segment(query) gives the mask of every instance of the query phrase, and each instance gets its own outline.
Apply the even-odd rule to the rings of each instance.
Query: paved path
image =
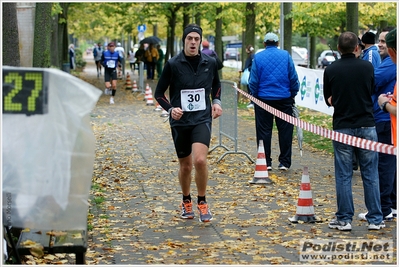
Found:
[[[177,178],[178,165],[174,151],[169,125],[152,106],[147,106],[143,99],[144,95],[134,94],[124,88],[123,81],[119,82],[114,106],[109,104],[109,96],[102,95],[91,115],[91,120],[97,141],[89,224],[94,227],[89,233],[89,249],[87,256],[87,264],[246,264],[313,264],[299,261],[299,243],[306,239],[332,240],[345,239],[393,239],[396,244],[396,221],[387,223],[387,228],[376,232],[367,231],[366,223],[357,219],[357,214],[364,211],[362,183],[359,172],[355,172],[353,180],[356,213],[351,233],[328,229],[328,222],[334,215],[336,205],[333,160],[332,155],[312,149],[305,144],[303,157],[299,156],[296,140],[294,144],[292,167],[286,172],[275,170],[268,173],[273,185],[249,185],[254,175],[255,165],[242,155],[227,155],[220,163],[216,163],[225,150],[219,147],[209,155],[209,186],[207,198],[215,218],[211,223],[201,223],[197,220],[184,220],[179,218],[179,204],[181,196]],[[287,219],[295,215],[304,165],[308,167],[313,196],[315,215],[322,222],[313,224],[303,223],[293,224]],[[239,118],[238,123],[238,148],[246,152],[256,161],[257,155],[254,120]],[[87,58],[88,63],[82,78],[103,89],[103,77],[97,80],[93,62]],[[218,145],[218,120],[214,121],[211,147]],[[272,156],[276,162],[278,155],[276,139]],[[362,264],[367,262],[354,260],[333,262]],[[157,80],[148,82],[154,92]],[[196,197],[196,190],[193,182],[192,196]],[[139,81],[137,75],[132,75],[130,79]],[[94,202],[102,198],[106,201],[100,204]],[[233,144],[227,140],[225,144],[230,148]]]

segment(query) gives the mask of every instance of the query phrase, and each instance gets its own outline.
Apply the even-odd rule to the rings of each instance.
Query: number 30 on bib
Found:
[[[201,89],[185,89],[181,90],[181,100],[182,110],[186,112],[190,112],[204,110],[206,109],[205,93],[205,89],[203,88],[199,88]]]

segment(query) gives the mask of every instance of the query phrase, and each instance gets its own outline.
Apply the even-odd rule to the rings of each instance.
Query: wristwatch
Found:
[[[387,108],[386,110],[386,106],[389,102],[390,101],[385,101],[387,102],[382,103],[380,107],[381,110],[387,113],[388,113]]]

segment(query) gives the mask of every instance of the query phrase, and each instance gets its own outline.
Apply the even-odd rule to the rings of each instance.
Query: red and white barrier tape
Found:
[[[251,100],[256,104],[277,117],[307,131],[317,134],[323,137],[359,148],[370,150],[378,152],[392,155],[396,155],[397,150],[394,146],[353,136],[341,133],[314,125],[284,113],[266,104],[254,97],[243,91],[237,87],[234,87],[236,90]]]

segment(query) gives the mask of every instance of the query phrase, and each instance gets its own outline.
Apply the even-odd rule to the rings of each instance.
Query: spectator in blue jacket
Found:
[[[373,104],[373,111],[376,127],[378,142],[392,145],[391,128],[391,121],[390,114],[382,111],[378,103],[378,98],[380,94],[388,94],[393,92],[396,81],[396,76],[397,70],[396,65],[389,56],[385,38],[389,31],[394,28],[388,27],[383,29],[379,36],[379,41],[378,45],[379,51],[382,61],[380,65],[374,70],[375,82],[374,92],[372,96]],[[385,221],[391,221],[396,214],[392,213],[396,210],[396,156],[383,153],[379,153],[378,169],[379,177],[380,192],[381,208]],[[366,220],[366,213],[360,213],[358,217],[362,220]]]
[[[365,47],[363,50],[363,55],[362,59],[365,60],[369,61],[373,65],[374,69],[375,69],[380,65],[381,61],[380,55],[377,46],[375,46],[375,39],[376,35],[374,33],[370,32],[365,32],[367,33],[363,34],[362,39],[361,39]]]
[[[299,81],[295,66],[290,54],[286,50],[278,49],[279,39],[277,35],[270,32],[265,35],[264,42],[265,50],[255,54],[251,69],[249,85],[250,94],[268,105],[282,112],[292,116],[293,114],[293,106],[295,102],[294,98],[299,90]],[[292,147],[293,125],[279,118],[268,112],[258,105],[255,105],[255,116],[257,143],[263,139],[268,170],[272,170],[271,146],[273,123],[275,119],[278,132],[280,152],[278,169],[283,170],[288,170],[291,165]]]

